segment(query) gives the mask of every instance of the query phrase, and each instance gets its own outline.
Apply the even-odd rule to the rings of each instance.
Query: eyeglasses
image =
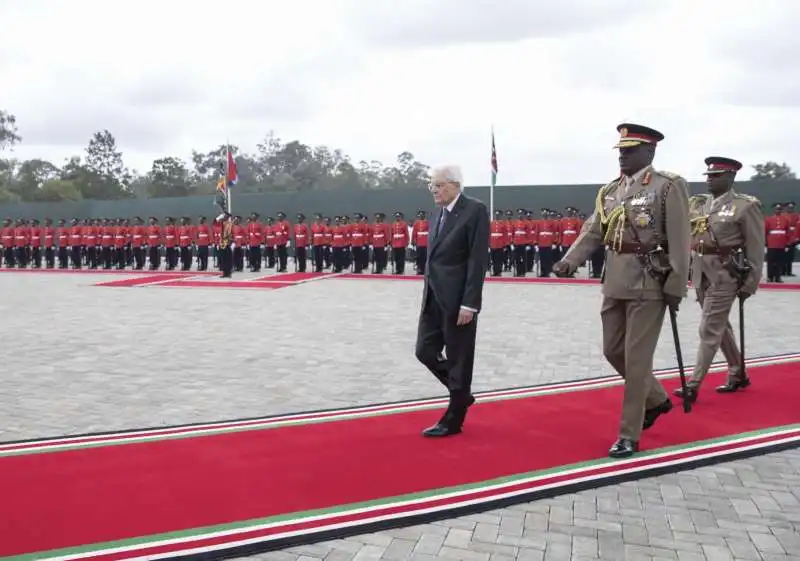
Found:
[[[447,185],[449,183],[447,182],[438,182],[434,183],[429,183],[428,188],[429,192],[434,192]]]

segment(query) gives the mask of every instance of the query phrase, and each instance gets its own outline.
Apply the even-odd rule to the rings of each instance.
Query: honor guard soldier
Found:
[[[282,212],[277,212],[277,222],[274,230],[277,256],[278,266],[278,272],[286,272],[288,260],[288,246],[290,245],[291,227],[289,223],[286,219],[286,215]]]
[[[30,229],[30,256],[32,269],[33,268],[41,269],[42,257],[41,245],[42,231],[38,219],[32,219]]]
[[[298,213],[296,216],[297,222],[294,226],[293,230],[295,254],[295,269],[299,272],[305,272],[307,263],[308,255],[307,249],[311,242],[311,231],[306,223],[304,214]]]
[[[71,222],[69,239],[70,257],[70,261],[74,269],[82,269],[82,263],[81,246],[82,242],[82,227],[77,218],[73,218]]]
[[[332,231],[333,225],[330,217],[326,216],[323,219],[325,238],[325,247],[323,252],[324,266],[325,269],[331,269],[333,263],[332,258]]]
[[[575,207],[569,206],[566,209],[566,216],[560,219],[558,224],[559,232],[560,252],[559,259],[564,255],[574,243],[582,226],[582,222],[577,215],[578,211]]]
[[[387,266],[388,261],[387,248],[390,244],[391,236],[391,231],[389,225],[384,222],[385,217],[385,213],[375,213],[375,223],[372,227],[371,238],[373,249],[373,255],[374,273],[381,275]]]
[[[503,272],[510,272],[512,268],[513,258],[513,253],[512,249],[513,243],[514,217],[512,210],[508,209],[504,213],[505,236],[505,244],[503,256]]]
[[[117,219],[114,228],[114,262],[119,270],[124,269],[126,265],[125,254],[125,248],[127,244],[127,230],[122,219]],[[177,243],[177,228],[176,230],[176,245]]]
[[[326,231],[326,227],[323,222],[323,218],[321,214],[317,213],[315,216],[315,220],[311,227],[312,251],[313,255],[314,271],[320,274],[323,270],[324,264],[324,256],[327,238]]]
[[[265,235],[264,226],[261,222],[259,213],[253,212],[250,216],[247,228],[247,237],[249,256],[249,267],[251,272],[260,272],[262,265],[262,248],[265,242]]]
[[[58,255],[59,269],[67,269],[69,265],[69,248],[70,230],[64,219],[59,219],[56,231],[56,235],[58,243]]]
[[[538,241],[538,221],[535,220],[533,212],[529,210],[526,210],[525,215],[525,221],[529,234],[528,239],[528,243],[525,254],[525,274],[533,272],[536,253],[535,246]]]
[[[621,175],[599,190],[594,213],[585,223],[577,239],[563,259],[553,267],[556,275],[565,276],[574,271],[601,245],[607,244],[609,248],[602,287],[603,299],[601,310],[604,356],[625,381],[622,416],[617,440],[609,450],[609,456],[616,458],[628,457],[637,452],[642,430],[650,428],[659,416],[670,411],[673,406],[667,393],[653,374],[653,361],[667,306],[676,311],[687,290],[690,243],[687,183],[681,176],[654,169],[652,165],[657,145],[664,137],[660,132],[639,125],[623,124],[618,127],[620,137],[617,145]]]
[[[174,270],[177,265],[178,260],[177,243],[177,231],[173,217],[169,216],[165,218],[165,225],[163,231],[163,242],[165,249],[166,270],[170,271]]]
[[[341,216],[334,216],[334,225],[331,229],[332,244],[332,250],[333,272],[337,273],[342,272],[345,265],[345,254],[344,256],[347,240],[346,230],[342,223]]]
[[[555,220],[552,219],[554,213],[550,209],[541,208],[541,218],[538,224],[538,248],[540,264],[539,276],[543,278],[549,277],[552,270],[553,263],[557,260],[557,232],[558,226]]]
[[[418,275],[423,275],[425,271],[425,265],[427,261],[427,255],[429,235],[429,223],[424,210],[418,210],[417,214],[417,218],[413,225],[412,230],[411,240],[415,253],[416,270]]]
[[[767,276],[769,282],[784,283],[781,278],[787,253],[791,244],[789,233],[789,220],[780,203],[775,203],[773,206],[774,214],[765,219],[766,240],[767,254]]]
[[[507,229],[501,210],[495,210],[495,219],[491,221],[489,234],[490,262],[492,272],[492,276],[498,277],[502,275],[504,259],[504,254],[506,245]]]
[[[163,241],[161,228],[156,217],[151,216],[149,219],[149,224],[146,231],[147,238],[147,247],[149,267],[150,270],[159,270],[161,263],[161,248]]]
[[[147,230],[141,217],[137,216],[134,219],[134,223],[131,229],[131,246],[134,268],[136,270],[141,270],[144,268],[146,261],[145,248],[147,244]]]
[[[178,230],[178,235],[180,251],[181,271],[189,271],[192,266],[192,248],[195,240],[194,237],[194,230],[189,217],[183,217],[182,220],[181,225]]]
[[[723,157],[710,157],[705,160],[709,195],[702,197],[695,207],[691,222],[693,260],[692,267],[692,282],[702,309],[702,314],[699,331],[700,338],[694,370],[686,390],[688,399],[692,402],[697,400],[699,389],[718,350],[722,350],[729,367],[727,383],[717,388],[717,392],[730,393],[749,386],[750,382],[742,368],[741,356],[728,318],[734,302],[738,297],[745,299],[755,294],[762,275],[764,241],[764,218],[760,202],[753,197],[735,192],[733,188],[736,174],[743,167],[739,161]],[[683,390],[679,388],[674,394],[683,398]]]
[[[0,243],[2,243],[3,253],[3,258],[5,266],[9,268],[13,268],[15,264],[15,256],[14,252],[15,242],[14,229],[11,218],[5,218],[2,229],[0,232]]]
[[[266,267],[270,269],[275,267],[276,263],[276,227],[274,223],[274,219],[271,217],[266,217],[266,223],[264,228],[265,242],[265,253]]]
[[[369,226],[365,221],[362,213],[355,213],[354,216],[355,221],[352,225],[350,230],[351,234],[351,242],[353,257],[353,273],[360,273],[368,267],[369,244]]]
[[[234,262],[233,252],[236,248],[233,231],[234,225],[234,220],[231,214],[225,212],[217,217],[216,221],[220,226],[220,238],[218,246],[219,256],[219,266],[222,278],[228,278],[232,277]]]
[[[100,260],[98,250],[101,241],[100,237],[101,233],[98,220],[85,220],[82,233],[82,243],[85,247],[85,257],[87,266],[91,269],[96,269],[99,265]]]
[[[245,265],[245,257],[248,241],[247,229],[242,223],[242,218],[238,214],[232,217],[232,228],[233,242],[232,246],[233,266],[233,270],[237,272],[243,272]]]
[[[403,213],[398,211],[394,215],[395,220],[392,225],[391,230],[392,259],[393,263],[393,270],[394,274],[400,275],[404,274],[406,251],[409,241],[409,236],[407,224],[403,219]]]
[[[53,226],[53,222],[51,218],[47,217],[45,220],[45,224],[43,230],[43,245],[45,266],[47,269],[51,269],[55,268],[56,242],[56,230]]]
[[[196,230],[197,264],[198,271],[205,271],[208,269],[209,253],[209,248],[213,239],[213,234],[212,230],[208,225],[206,216],[200,216],[198,220],[198,225]]]
[[[520,277],[524,277],[526,272],[526,261],[525,263],[526,250],[529,244],[530,233],[527,222],[525,220],[525,210],[521,208],[517,210],[517,218],[511,221],[511,246],[513,254],[514,272],[514,276]]]
[[[784,206],[787,217],[789,221],[789,231],[790,245],[786,257],[786,261],[784,269],[784,275],[794,277],[793,266],[795,259],[797,245],[800,243],[800,215],[795,211],[795,201],[788,201]]]

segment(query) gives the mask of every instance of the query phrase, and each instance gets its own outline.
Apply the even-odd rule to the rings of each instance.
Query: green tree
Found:
[[[0,109],[0,151],[7,149],[11,149],[22,140],[18,133],[18,128],[16,122],[16,117],[12,114],[4,110]]]
[[[779,163],[772,161],[768,161],[764,163],[752,166],[755,172],[750,179],[755,181],[768,180],[778,181],[789,180],[793,180],[797,179],[796,175],[786,163]]]
[[[190,173],[185,164],[181,159],[173,157],[165,157],[154,161],[151,170],[148,175],[149,190],[148,194],[152,197],[180,197],[190,195],[192,187]]]
[[[79,184],[85,198],[96,199],[119,199],[128,198],[132,196],[128,188],[132,180],[130,172],[125,168],[122,156],[122,152],[118,150],[115,137],[107,129],[94,134],[85,150],[86,156],[84,167],[87,172],[84,176],[85,182]]]

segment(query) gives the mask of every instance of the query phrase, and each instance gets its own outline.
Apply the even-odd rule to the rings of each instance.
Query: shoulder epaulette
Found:
[[[750,203],[763,210],[763,203],[757,198],[751,195],[744,194],[736,192],[738,193],[734,193],[734,198],[740,200],[746,201]]]
[[[761,201],[757,198],[751,195],[740,193],[735,193],[734,198],[740,199],[759,204],[761,204]]]
[[[605,196],[605,194],[609,192],[612,188],[613,187],[619,184],[620,178],[621,177],[616,177],[600,188],[600,192],[601,196]]]
[[[660,170],[653,169],[653,173],[661,176],[671,180],[676,180],[685,181],[685,179],[681,176],[672,172]]]
[[[701,200],[706,201],[712,196],[709,194],[696,194],[689,197],[689,201],[697,201]]]

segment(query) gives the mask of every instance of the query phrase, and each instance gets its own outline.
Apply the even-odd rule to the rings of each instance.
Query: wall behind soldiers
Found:
[[[393,190],[345,190],[329,191],[319,190],[291,193],[233,193],[233,213],[243,215],[256,211],[263,216],[273,216],[281,210],[292,220],[297,212],[303,212],[309,220],[318,212],[330,216],[360,212],[371,216],[378,211],[390,215],[396,211],[402,211],[408,219],[412,219],[418,209],[433,210],[431,194],[425,189],[397,189]],[[166,216],[182,217],[215,216],[218,210],[213,203],[213,195],[191,197],[142,199],[119,201],[100,201],[88,200],[72,203],[21,203],[0,205],[0,218],[54,218],[115,217],[154,216],[161,220]],[[499,186],[495,189],[495,208],[510,209],[524,208],[537,212],[544,206],[561,212],[567,206],[574,206],[587,213],[592,211],[599,184],[585,185]],[[800,201],[800,180],[794,181],[777,181],[739,182],[736,187],[737,191],[758,197],[768,211],[773,202]],[[489,204],[489,186],[467,187],[466,193]],[[692,194],[705,192],[705,183],[692,183]]]

